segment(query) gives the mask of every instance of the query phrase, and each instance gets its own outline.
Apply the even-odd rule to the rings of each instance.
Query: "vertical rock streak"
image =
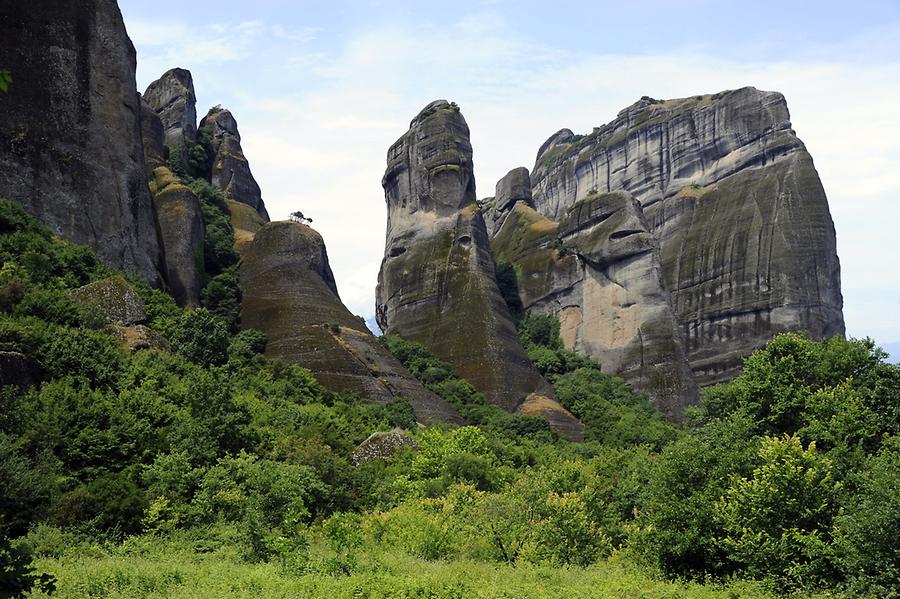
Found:
[[[46,0],[39,2],[0,2],[0,52],[4,65],[14,73],[15,81],[3,98],[3,114],[0,123],[0,195],[19,202],[57,234],[73,242],[90,245],[104,262],[115,268],[136,271],[152,281],[159,282],[160,254],[151,198],[146,184],[140,133],[140,107],[135,80],[136,56],[115,0],[88,0],[76,3],[63,0]]]
[[[616,120],[579,139],[566,129],[554,134],[539,150],[533,175],[533,206],[549,219],[559,220],[603,184],[608,192],[632,193],[653,237],[657,240],[665,289],[671,293],[675,319],[697,381],[704,385],[734,377],[742,358],[779,331],[801,329],[816,339],[844,332],[840,276],[833,225],[824,192],[808,152],[791,129],[787,106],[781,94],[746,88],[734,91],[663,102],[645,99],[620,112]]]

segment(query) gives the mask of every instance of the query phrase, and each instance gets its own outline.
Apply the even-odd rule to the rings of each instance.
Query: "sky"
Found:
[[[492,196],[496,181],[514,167],[532,167],[537,149],[548,136],[564,127],[583,133],[612,120],[618,111],[644,96],[676,98],[749,86],[785,93],[795,130],[810,151],[827,193],[836,228],[848,336],[871,337],[900,359],[900,0],[842,2],[770,1],[739,3],[700,0],[627,2],[486,0],[443,3],[375,0],[316,2],[280,0],[152,0],[118,0],[138,56],[138,87],[140,91],[169,68],[179,66],[193,71],[200,118],[214,104],[230,108],[238,122],[244,150],[273,221],[302,210],[324,238],[341,297],[350,310],[370,319],[374,312],[374,292],[384,244],[386,215],[381,181],[388,147],[407,130],[411,118],[430,101],[441,98],[458,102],[471,130],[478,198]]]

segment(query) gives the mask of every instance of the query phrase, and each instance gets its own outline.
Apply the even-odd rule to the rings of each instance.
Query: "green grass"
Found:
[[[240,559],[237,547],[227,544],[209,553],[196,552],[188,542],[162,539],[146,535],[115,545],[84,544],[71,547],[55,558],[41,558],[35,565],[58,576],[58,590],[52,597],[205,598],[293,597],[352,598],[558,598],[656,598],[771,597],[760,583],[737,581],[726,585],[660,581],[653,578],[619,555],[585,569],[527,565],[514,566],[465,560],[443,561],[426,561],[401,553],[359,554],[357,567],[351,575],[335,576],[319,572],[327,562],[327,550],[313,548],[310,563],[311,573],[292,574],[277,563],[248,563]]]

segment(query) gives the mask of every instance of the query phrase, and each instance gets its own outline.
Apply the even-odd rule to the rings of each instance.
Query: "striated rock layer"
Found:
[[[226,199],[243,203],[253,207],[267,223],[269,217],[262,199],[260,188],[253,176],[240,144],[241,140],[236,121],[230,111],[216,107],[211,109],[201,122],[200,127],[209,131],[212,140],[211,173],[210,180],[213,186],[222,191]]]
[[[547,418],[556,430],[573,438],[581,435],[580,423],[552,399],[552,390],[533,367],[519,340],[512,320],[497,286],[487,230],[475,200],[475,187],[468,127],[457,107],[442,100],[431,103],[410,123],[410,129],[389,149],[387,170],[383,180],[388,212],[387,241],[376,293],[378,323],[385,332],[423,343],[495,404],[507,410],[540,414]]]
[[[450,405],[416,381],[367,329],[361,319],[353,315],[341,302],[328,261],[324,243],[320,235],[307,225],[291,222],[273,222],[256,229],[252,237],[243,241],[240,274],[242,296],[241,322],[243,327],[260,330],[268,336],[267,355],[297,363],[311,370],[320,383],[335,391],[352,391],[370,399],[385,403],[401,397],[409,400],[419,421],[427,423],[436,421],[462,423],[461,419]]]
[[[87,0],[77,3],[66,0],[44,0],[40,2],[0,2],[0,54],[4,68],[11,69],[14,81],[0,100],[0,196],[18,201],[55,233],[73,242],[90,245],[107,265],[138,272],[154,283],[159,281],[160,252],[151,199],[146,183],[140,129],[140,108],[135,79],[136,57],[115,0]]]
[[[697,381],[704,385],[729,379],[737,373],[742,359],[779,331],[802,330],[815,339],[844,333],[839,262],[836,252],[835,233],[825,194],[808,152],[792,130],[786,103],[782,94],[744,89],[663,102],[645,98],[621,112],[614,121],[580,137],[565,129],[553,135],[539,150],[532,176],[532,202],[537,212],[558,223],[568,219],[577,206],[598,194],[626,192],[638,200],[635,210],[659,245],[664,290],[670,295],[677,331]]]
[[[676,419],[680,417],[686,405],[696,402],[698,393],[678,335],[671,303],[663,281],[658,244],[650,232],[637,201],[627,193],[593,193],[573,205],[558,223],[537,212],[530,203],[530,194],[510,193],[506,190],[530,188],[527,169],[515,169],[498,184],[496,198],[486,203],[485,211],[494,214],[499,225],[492,240],[493,251],[498,260],[513,264],[519,274],[520,299],[526,311],[553,315],[559,318],[562,339],[567,348],[598,359],[605,371],[621,376],[636,388],[647,393],[658,408]],[[526,198],[508,202],[511,196]]]

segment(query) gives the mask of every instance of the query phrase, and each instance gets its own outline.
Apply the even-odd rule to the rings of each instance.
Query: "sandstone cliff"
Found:
[[[201,122],[200,127],[209,131],[212,140],[211,181],[212,185],[222,191],[226,199],[243,203],[253,207],[265,221],[270,220],[261,196],[261,191],[250,170],[249,164],[243,153],[240,142],[241,140],[236,121],[230,111],[216,107],[210,110]]]
[[[843,333],[842,300],[834,229],[823,188],[807,151],[792,129],[782,94],[745,89],[664,102],[645,98],[621,112],[615,120],[581,137],[566,129],[556,133],[540,148],[532,175],[532,198],[534,210],[556,223],[570,219],[579,206],[618,191],[630,194],[639,202],[633,206],[635,222],[647,223],[621,229],[619,240],[653,238],[658,243],[663,293],[669,294],[677,329],[670,337],[681,341],[697,382],[704,385],[729,379],[737,373],[741,359],[781,330],[803,330],[815,339]],[[552,291],[551,284],[523,293],[533,298]],[[636,281],[631,273],[623,282]]]
[[[142,101],[141,123],[144,152],[148,181],[153,200],[160,240],[163,250],[164,273],[169,291],[181,306],[199,306],[203,275],[203,244],[205,229],[199,201],[193,192],[178,180],[168,167],[165,158],[165,130],[161,120],[147,102]]]
[[[242,246],[241,285],[243,295],[241,317],[242,326],[263,331],[269,339],[266,354],[297,363],[311,370],[320,383],[335,391],[352,391],[374,401],[387,402],[402,397],[410,401],[417,419],[422,422],[462,422],[455,410],[441,398],[426,389],[402,367],[366,328],[365,324],[341,303],[321,236],[314,230],[303,224],[282,221],[265,224]]]
[[[383,180],[388,212],[386,247],[376,293],[378,323],[385,332],[422,343],[481,391],[493,403],[511,412],[541,413],[560,432],[577,438],[581,425],[552,399],[552,390],[532,366],[520,342],[508,310],[498,290],[486,227],[475,200],[475,187],[468,127],[457,106],[441,100],[430,104],[411,122],[409,131],[389,149],[387,170]]]
[[[637,201],[627,193],[593,193],[573,205],[558,223],[538,213],[531,204],[527,169],[516,169],[498,183],[496,197],[487,204],[486,211],[495,215],[498,226],[491,243],[496,257],[513,264],[520,275],[520,299],[528,312],[550,314],[559,318],[561,336],[566,347],[598,359],[606,372],[619,375],[636,388],[649,394],[658,408],[672,417],[680,417],[686,405],[697,402],[698,393],[678,335],[671,303],[663,281],[658,244],[650,232]]]
[[[0,2],[0,52],[4,67],[12,70],[14,82],[3,96],[0,123],[0,196],[16,200],[57,234],[73,242],[90,245],[104,262],[115,268],[136,271],[155,283],[159,281],[160,251],[150,194],[146,182],[140,130],[140,108],[135,79],[136,58],[115,0],[88,0],[76,3],[64,0],[46,0],[39,2]]]

